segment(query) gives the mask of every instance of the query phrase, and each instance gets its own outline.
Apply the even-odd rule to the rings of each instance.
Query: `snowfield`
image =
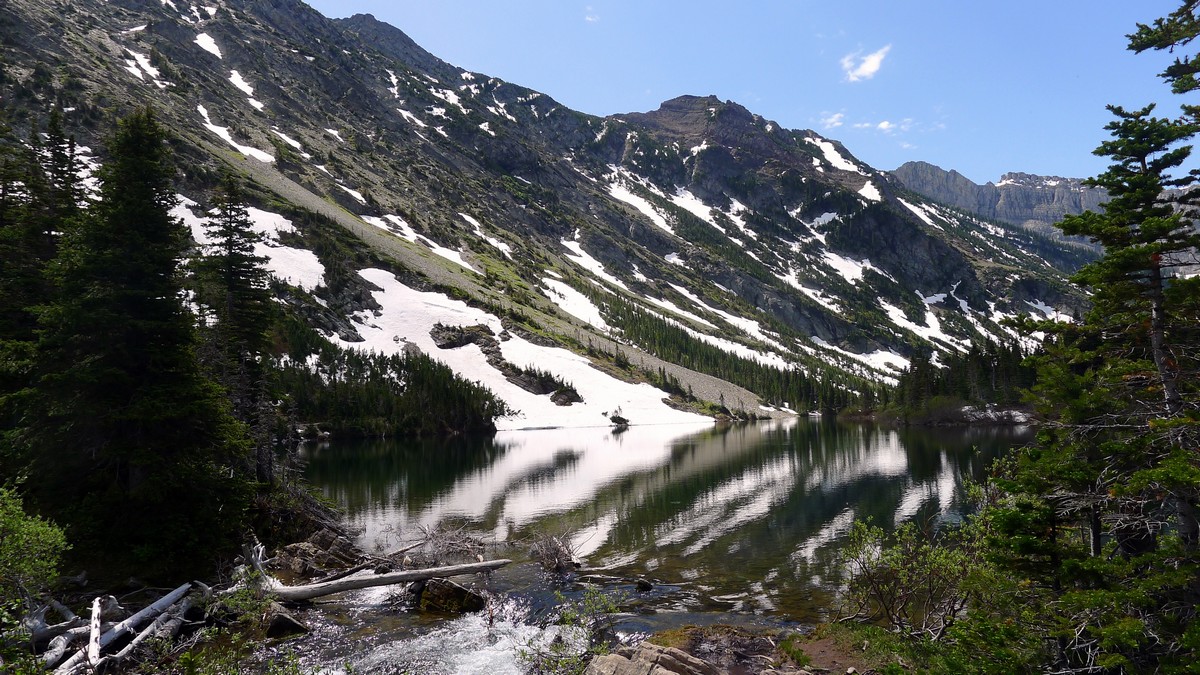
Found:
[[[520,367],[534,367],[554,373],[573,385],[585,401],[568,406],[556,406],[548,397],[531,394],[508,381],[488,363],[478,346],[472,344],[446,351],[435,346],[429,332],[435,323],[460,326],[483,324],[499,334],[502,329],[499,318],[438,293],[418,291],[401,284],[389,271],[369,269],[359,272],[363,278],[381,289],[372,294],[382,308],[378,316],[362,313],[351,318],[365,343],[353,343],[332,339],[347,348],[365,349],[388,354],[400,353],[408,343],[446,364],[461,376],[480,382],[521,413],[515,417],[498,420],[497,426],[502,429],[610,426],[608,416],[618,411],[634,425],[708,422],[709,418],[697,414],[675,410],[661,401],[669,395],[647,384],[631,384],[610,377],[593,368],[587,359],[562,348],[538,346],[514,335],[500,343],[504,358]]]
[[[308,250],[284,246],[278,242],[278,234],[296,232],[293,224],[281,215],[250,207],[247,211],[253,224],[251,230],[263,236],[263,240],[255,244],[255,254],[267,258],[266,268],[272,275],[288,284],[310,292],[323,284],[325,270],[315,254]],[[181,202],[170,212],[174,216],[181,219],[191,232],[194,240],[202,246],[212,245],[212,241],[205,228],[210,219],[205,215],[196,215],[197,203],[182,195],[177,195]]]

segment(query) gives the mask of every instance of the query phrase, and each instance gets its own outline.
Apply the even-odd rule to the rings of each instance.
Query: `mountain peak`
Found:
[[[359,13],[343,19],[335,19],[334,22],[342,29],[357,35],[367,43],[374,46],[387,56],[394,58],[417,70],[439,77],[447,77],[460,70],[438,58],[420,46],[400,29],[379,20],[369,13]]]

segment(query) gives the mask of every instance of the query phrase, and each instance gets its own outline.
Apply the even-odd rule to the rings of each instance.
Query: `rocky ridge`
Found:
[[[293,242],[321,255],[329,278],[310,293],[291,293],[286,300],[350,340],[370,325],[372,288],[357,273],[382,261],[411,285],[445,291],[522,325],[527,332],[580,350],[590,344],[637,355],[697,389],[711,381],[692,364],[656,362],[650,340],[632,337],[632,323],[652,316],[733,358],[835,379],[840,387],[890,380],[916,351],[963,349],[972,339],[1013,339],[1000,322],[1005,316],[1077,310],[1085,299],[1062,278],[1052,240],[1020,228],[999,225],[918,196],[902,180],[859,162],[845,146],[809,130],[788,130],[732,102],[706,96],[679,96],[654,111],[601,118],[569,110],[545,94],[448,64],[369,14],[330,20],[297,0],[218,0],[202,6],[179,1],[12,0],[0,7],[5,64],[0,100],[17,129],[27,129],[57,106],[65,112],[69,128],[103,160],[101,140],[108,120],[138,105],[152,105],[175,132],[175,150],[184,169],[180,191],[202,204],[221,169],[231,169],[253,182],[256,203],[298,217]],[[328,244],[330,227],[349,235],[371,252],[349,257]]]

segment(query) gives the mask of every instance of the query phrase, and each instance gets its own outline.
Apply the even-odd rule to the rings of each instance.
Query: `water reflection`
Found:
[[[540,532],[574,532],[574,542],[590,566],[609,567],[623,574],[643,574],[678,586],[680,593],[662,599],[659,609],[745,611],[783,616],[802,621],[819,620],[838,581],[835,553],[855,518],[870,518],[889,527],[911,519],[931,521],[960,516],[964,481],[981,478],[991,460],[1026,438],[1027,432],[1009,429],[893,430],[804,419],[783,422],[730,427],[635,427],[617,435],[606,428],[505,432],[493,438],[437,443],[384,442],[332,444],[308,450],[308,478],[344,507],[351,525],[362,529],[361,542],[369,548],[415,537],[418,526],[463,525],[492,533],[498,541],[521,541]]]

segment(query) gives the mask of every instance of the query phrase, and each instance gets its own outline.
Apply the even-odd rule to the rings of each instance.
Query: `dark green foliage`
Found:
[[[231,416],[222,391],[202,374],[195,355],[196,337],[192,319],[182,305],[179,265],[187,237],[182,225],[168,214],[175,200],[164,134],[151,111],[144,109],[123,120],[109,144],[110,160],[103,169],[100,200],[66,231],[51,275],[57,286],[54,301],[39,310],[40,335],[33,387],[21,397],[25,415],[17,439],[31,459],[30,495],[41,510],[70,525],[78,548],[104,550],[109,560],[141,563],[147,572],[194,569],[237,542],[250,494],[238,467],[244,465],[247,449],[244,430]]]
[[[11,442],[11,431],[18,426],[20,411],[12,395],[30,386],[34,361],[37,323],[34,309],[51,301],[54,287],[47,270],[57,251],[56,233],[79,216],[79,196],[72,142],[65,137],[58,110],[51,115],[44,143],[36,126],[31,132],[29,145],[23,148],[8,128],[0,123],[0,260],[4,261],[0,273],[0,436],[0,473],[11,475],[21,470],[23,459]]]
[[[1138,24],[1136,33],[1129,35],[1129,48],[1133,51],[1140,53],[1149,49],[1175,51],[1190,44],[1200,32],[1200,19],[1196,15],[1200,3],[1195,0],[1184,0],[1177,9],[1166,17],[1157,19],[1150,25]],[[1195,78],[1200,69],[1200,63],[1194,55],[1182,54],[1160,75],[1171,84],[1174,92],[1182,94],[1200,89],[1200,82]],[[1197,111],[1194,105],[1188,111],[1194,115]]]
[[[200,300],[215,310],[220,341],[233,361],[255,361],[266,352],[268,331],[272,316],[272,295],[268,285],[268,273],[265,267],[266,258],[255,253],[255,246],[263,237],[254,231],[238,179],[227,173],[222,180],[216,200],[216,213],[207,228],[211,243],[199,266],[204,276]]]
[[[1104,246],[1104,256],[1080,269],[1073,279],[1093,292],[1091,309],[1079,323],[1029,322],[1023,328],[1045,332],[1044,352],[1030,359],[1037,376],[1029,397],[1044,420],[1034,444],[997,466],[981,516],[973,521],[986,527],[987,555],[980,570],[992,570],[988,594],[974,599],[967,613],[946,634],[953,642],[930,651],[952,672],[1163,673],[1196,672],[1200,646],[1200,324],[1200,280],[1175,274],[1180,266],[1195,263],[1200,240],[1195,218],[1197,202],[1190,189],[1198,175],[1181,169],[1192,149],[1184,144],[1196,134],[1195,106],[1179,121],[1152,117],[1154,105],[1132,111],[1111,105],[1115,120],[1106,127],[1113,136],[1095,151],[1113,160],[1109,169],[1087,183],[1107,190],[1110,197],[1104,212],[1068,216],[1060,226],[1066,234],[1086,236]],[[1173,14],[1130,36],[1132,50],[1183,47],[1200,33],[1196,1],[1187,1]],[[1181,56],[1164,75],[1180,93],[1200,88],[1193,76],[1198,67],[1190,56]],[[913,369],[905,396],[916,399],[933,391],[937,377],[925,369]]]
[[[1109,169],[1088,183],[1107,189],[1111,198],[1104,211],[1065,218],[1063,232],[1087,236],[1105,246],[1103,258],[1082,268],[1074,280],[1092,289],[1093,308],[1079,325],[1040,324],[1049,336],[1045,354],[1035,360],[1039,375],[1031,397],[1050,423],[1041,428],[1036,443],[1002,471],[996,484],[1004,491],[994,510],[998,561],[1046,593],[1040,630],[1055,640],[1054,667],[1063,672],[1193,672],[1200,643],[1196,601],[1200,577],[1200,315],[1199,281],[1177,277],[1173,270],[1194,260],[1200,239],[1194,218],[1195,200],[1188,191],[1166,192],[1166,188],[1188,188],[1196,175],[1177,173],[1192,149],[1184,145],[1199,129],[1193,122],[1152,117],[1154,105],[1132,111],[1110,105],[1116,119],[1106,127],[1113,135],[1095,151],[1114,160]],[[1194,2],[1184,2],[1180,11],[1133,36],[1132,48],[1188,43],[1195,34]],[[1190,59],[1184,56],[1168,74],[1180,91],[1190,91]]]
[[[912,358],[909,369],[898,378],[891,400],[911,420],[926,418],[932,411],[931,403],[937,400],[958,402],[959,406],[966,404],[978,405],[987,404],[1013,405],[1021,402],[1023,393],[1034,382],[1034,369],[1024,362],[1028,354],[1017,344],[988,342],[974,344],[966,353],[954,352],[940,353],[938,357],[941,367],[934,365],[927,354],[918,354]]]
[[[255,254],[255,246],[263,237],[254,231],[239,183],[233,175],[227,173],[222,179],[216,200],[216,212],[206,229],[211,242],[206,254],[196,264],[197,273],[195,282],[199,303],[213,309],[216,325],[208,325],[205,334],[212,348],[206,351],[206,365],[219,384],[225,389],[233,407],[233,414],[250,429],[254,449],[254,475],[260,483],[270,484],[274,481],[273,430],[275,413],[267,387],[265,365],[268,348],[268,333],[275,312],[265,266],[266,258]]]

